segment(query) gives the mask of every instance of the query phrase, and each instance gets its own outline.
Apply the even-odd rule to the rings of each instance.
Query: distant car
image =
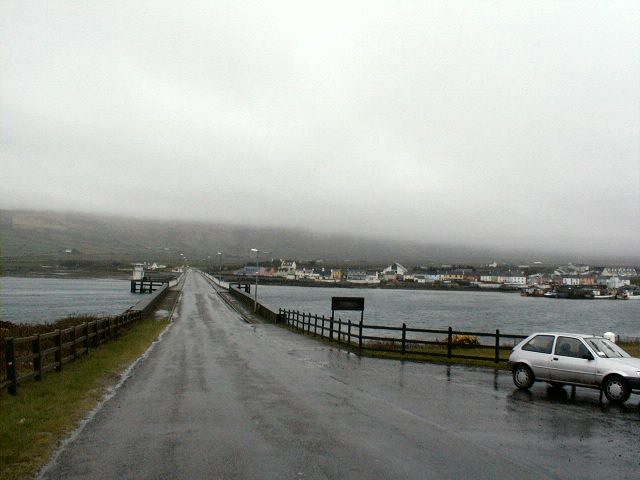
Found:
[[[599,336],[565,333],[534,333],[514,347],[509,358],[509,364],[512,370],[514,384],[521,389],[528,389],[536,381],[548,382],[554,386],[568,385],[602,389],[608,400],[614,403],[623,403],[628,400],[633,391],[640,391],[640,358],[634,358],[614,343],[603,337]]]

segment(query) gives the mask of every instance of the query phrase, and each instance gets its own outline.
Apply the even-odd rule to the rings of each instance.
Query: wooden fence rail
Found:
[[[7,379],[0,384],[0,388],[7,388],[9,393],[13,395],[17,394],[17,389],[20,383],[30,379],[41,380],[44,374],[52,371],[61,372],[64,364],[74,361],[82,355],[87,355],[92,348],[96,348],[103,343],[116,339],[120,334],[122,330],[141,318],[141,312],[127,311],[121,315],[87,322],[64,329],[59,329],[47,333],[18,338],[6,338],[5,358]]]
[[[16,395],[19,384],[30,379],[41,380],[43,374],[53,371],[61,372],[64,364],[74,361],[80,356],[88,354],[90,350],[119,337],[122,331],[135,322],[146,317],[166,294],[169,288],[167,284],[119,316],[107,317],[84,323],[64,329],[58,329],[47,333],[18,338],[12,337],[5,339],[5,353],[6,379],[0,382],[0,390],[7,388],[9,394]]]
[[[432,356],[489,361],[497,363],[508,361],[499,354],[504,351],[510,351],[517,342],[524,339],[527,335],[505,334],[497,330],[493,332],[456,331],[451,327],[444,329],[426,329],[407,327],[404,323],[400,326],[389,326],[346,321],[294,310],[279,309],[277,313],[259,302],[255,306],[253,298],[231,285],[228,292],[241,302],[255,309],[256,313],[270,322],[284,324],[299,331],[365,351],[391,352],[421,356]],[[477,338],[478,344],[464,344],[465,337]]]
[[[517,342],[525,338],[525,335],[504,334],[497,330],[493,332],[457,331],[450,327],[446,329],[426,329],[409,327],[404,323],[400,326],[392,326],[372,324],[366,324],[361,320],[357,322],[346,321],[294,310],[279,309],[278,316],[279,321],[294,329],[361,350],[466,359],[492,361],[496,363],[508,361],[499,354],[504,351],[510,351]]]

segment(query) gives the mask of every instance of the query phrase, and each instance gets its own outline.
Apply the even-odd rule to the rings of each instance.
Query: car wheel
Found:
[[[627,382],[621,377],[617,375],[613,375],[605,378],[602,388],[608,400],[613,403],[624,403],[630,398],[631,391]]]
[[[534,375],[531,369],[527,365],[523,364],[519,364],[514,367],[512,371],[514,384],[520,389],[528,389],[534,382]]]

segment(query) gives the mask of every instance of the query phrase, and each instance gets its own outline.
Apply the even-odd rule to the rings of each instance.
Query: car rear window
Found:
[[[522,348],[522,350],[541,353],[550,354],[552,351],[554,336],[550,335],[537,335],[527,342]]]

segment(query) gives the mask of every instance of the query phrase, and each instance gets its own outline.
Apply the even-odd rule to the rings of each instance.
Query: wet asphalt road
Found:
[[[228,308],[200,275],[192,272],[188,276],[173,325],[149,356],[134,369],[131,376],[44,473],[42,478],[232,478],[236,479],[407,478],[487,478],[637,478],[640,471],[640,415],[637,394],[623,408],[598,403],[598,392],[578,388],[575,400],[536,383],[531,392],[516,392],[508,372],[362,358],[272,325],[249,325]]]

